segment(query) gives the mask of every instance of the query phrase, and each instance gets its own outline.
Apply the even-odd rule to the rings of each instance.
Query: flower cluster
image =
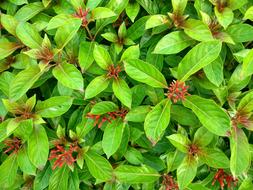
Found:
[[[81,8],[82,7],[78,8],[77,12],[73,15],[74,17],[79,18],[82,20],[82,26],[85,27],[87,26],[89,22],[88,21],[87,16],[89,12],[89,9],[86,10]]]
[[[244,114],[239,112],[237,112],[235,116],[232,119],[232,123],[234,127],[235,127],[240,124],[246,127],[247,128],[252,128],[253,126],[253,122],[249,115],[248,114]]]
[[[65,146],[58,144],[56,144],[55,147],[55,149],[51,150],[50,155],[48,160],[51,160],[56,159],[53,166],[53,170],[58,167],[62,167],[65,163],[66,164],[69,166],[73,166],[73,165],[76,160],[73,156],[73,153],[78,151],[79,147],[75,144],[76,145],[71,144],[67,150]]]
[[[178,185],[174,180],[172,176],[168,175],[163,175],[163,179],[162,183],[165,188],[165,190],[177,190],[179,189]]]
[[[21,139],[20,139],[16,137],[15,137],[11,139],[6,139],[4,142],[4,143],[7,148],[4,152],[5,154],[11,151],[14,151],[11,153],[17,153],[20,148],[22,144]]]
[[[118,79],[119,75],[119,74],[121,71],[120,65],[114,66],[115,65],[110,65],[108,69],[107,78],[110,78],[108,79],[113,78],[116,80]]]
[[[97,115],[89,113],[88,113],[86,117],[90,119],[91,119],[95,120],[94,125],[94,126],[98,125],[98,128],[102,128],[101,127],[106,121],[111,122],[113,120],[114,120],[119,117],[123,119],[124,119],[126,115],[129,112],[125,109],[120,109],[120,110],[112,112],[109,112],[105,114],[101,115]]]
[[[238,185],[237,184],[238,179],[234,178],[233,176],[226,173],[225,173],[223,169],[219,169],[216,173],[214,177],[214,179],[212,183],[213,186],[216,182],[217,180],[218,182],[219,183],[222,190],[223,190],[225,186],[225,182],[227,184],[227,188],[231,188],[233,183],[234,186]]]
[[[183,101],[188,94],[189,96],[189,93],[187,91],[189,87],[190,86],[186,86],[185,83],[177,80],[176,82],[174,79],[172,83],[171,83],[169,88],[168,89],[167,97],[173,101],[175,103],[180,100]]]

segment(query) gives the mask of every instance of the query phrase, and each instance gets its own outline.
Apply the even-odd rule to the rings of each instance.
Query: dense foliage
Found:
[[[0,189],[5,190],[25,189],[44,190],[86,190],[90,189],[117,190],[139,189],[148,190],[210,190],[229,189],[252,190],[253,169],[250,164],[253,153],[253,114],[253,83],[251,79],[253,72],[253,52],[252,48],[253,34],[253,1],[249,0],[70,0],[2,0],[0,4],[1,13],[0,18],[0,115]]]

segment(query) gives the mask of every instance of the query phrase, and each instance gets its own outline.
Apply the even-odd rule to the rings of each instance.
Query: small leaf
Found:
[[[7,57],[13,53],[14,51],[20,47],[17,43],[11,42],[10,42],[7,40],[0,40],[0,60],[1,60]]]
[[[218,21],[225,29],[232,23],[234,16],[233,12],[230,8],[226,7],[221,11],[223,12],[219,12],[219,11],[216,6],[214,9],[216,17],[217,17]]]
[[[168,140],[170,141],[173,146],[174,146],[180,151],[184,153],[187,153],[188,152],[188,148],[191,142],[190,141],[187,137],[181,134],[172,134],[174,135],[167,136]]]
[[[124,80],[119,78],[120,79],[114,80],[113,79],[113,83],[112,85],[113,91],[115,95],[121,102],[123,104],[129,108],[131,108],[132,100],[132,94],[131,90],[128,86],[128,85]]]
[[[11,34],[15,36],[16,36],[16,28],[19,23],[15,17],[10,15],[4,14],[2,12],[1,17],[1,23],[2,25],[5,29],[6,30]]]
[[[183,14],[186,7],[187,3],[188,0],[172,0],[173,13],[175,13],[179,15],[182,15]]]
[[[95,104],[92,108],[90,112],[92,114],[98,115],[102,115],[106,113],[115,111],[119,109],[117,105],[115,103],[108,101],[101,101],[103,102],[99,102]]]
[[[159,14],[160,15],[152,15],[147,21],[145,27],[145,29],[148,29],[156,27],[164,24],[169,22],[168,20],[168,16],[163,15]]]
[[[39,101],[36,106],[36,113],[40,114],[41,117],[50,118],[58,117],[68,111],[72,104],[72,98],[67,96],[54,96],[56,97],[52,97],[44,101]]]
[[[115,169],[115,173],[116,179],[122,183],[136,184],[137,183],[150,183],[156,181],[160,176],[158,172],[152,168],[144,165],[140,167],[136,166],[126,165],[120,165]]]
[[[18,164],[21,170],[25,173],[31,175],[35,175],[36,173],[36,168],[31,162],[28,156],[27,149],[26,145],[25,147],[22,147],[18,152],[17,161],[18,159]]]
[[[240,24],[235,24],[228,27],[227,30],[228,34],[231,36],[235,43],[236,42],[245,42],[252,41],[253,39],[253,27],[251,25],[242,23],[238,23]]]
[[[253,111],[253,92],[250,92],[248,93],[241,99],[237,108],[238,112],[241,113],[249,113]]]
[[[210,144],[214,137],[215,136],[204,127],[200,127],[195,133],[194,135],[194,139],[193,143],[199,145],[203,147],[208,146],[206,145]]]
[[[121,119],[118,119],[114,120],[110,123],[107,124],[105,129],[104,132],[102,142],[102,146],[104,151],[107,156],[108,160],[109,158],[109,157],[115,153],[119,147],[121,142],[124,130],[124,124],[122,120]]]
[[[152,109],[147,115],[145,119],[144,126],[144,130],[146,134],[148,139],[154,144],[159,140],[161,139],[165,131],[169,124],[170,120],[170,111],[171,101],[168,99],[164,99],[166,100],[163,100]]]
[[[95,43],[93,42],[88,42],[84,41],[86,42],[82,42],[80,45],[78,58],[79,64],[83,71],[86,71],[92,64],[94,60],[93,53],[93,51]]]
[[[184,32],[180,31],[175,31],[177,32],[172,32],[164,36],[157,44],[155,48],[153,53],[158,54],[174,54],[178,53],[192,44],[194,40],[188,37]]]
[[[124,61],[125,70],[128,75],[132,78],[140,82],[146,83],[147,84],[153,87],[158,88],[165,88],[167,87],[167,83],[164,77],[156,67],[148,63],[138,59],[131,59],[133,60],[128,60]]]
[[[65,63],[58,64],[55,68],[54,66],[53,73],[54,77],[63,85],[69,88],[77,90],[83,91],[83,78],[81,73],[80,72],[74,65],[64,62]]]
[[[140,106],[132,108],[127,114],[125,118],[126,121],[138,122],[142,122],[145,121],[146,116],[151,110],[151,106],[147,105],[143,105],[145,106]]]
[[[229,117],[225,111],[212,100],[202,98],[198,96],[194,95],[190,96],[189,95],[183,103],[185,107],[189,108],[196,114],[200,121],[203,125],[205,127],[211,132],[217,135],[222,136],[227,136],[229,131],[230,131],[231,126],[231,122]]]
[[[88,99],[92,98],[100,93],[105,90],[108,86],[110,82],[110,80],[105,77],[107,76],[102,75],[100,76],[99,76],[93,79],[86,88],[85,93],[85,98]]]
[[[98,8],[94,8],[92,11],[93,18],[96,19],[94,20],[101,19],[111,17],[116,16],[116,15],[111,9],[104,7],[96,7]]]
[[[242,69],[241,76],[243,76],[243,78],[250,76],[253,74],[253,51],[252,49],[247,53],[246,58],[245,56],[243,60]]]
[[[94,58],[96,62],[102,69],[107,70],[109,66],[113,64],[112,59],[111,61],[111,57],[109,53],[104,47],[97,45],[95,45],[93,53]]]
[[[126,8],[125,9],[127,15],[130,19],[133,23],[138,14],[140,9],[140,5],[136,2],[129,2]]]
[[[140,52],[139,45],[134,45],[136,46],[131,46],[126,49],[123,53],[121,57],[121,61],[123,61],[129,59],[138,59],[140,55]]]
[[[244,20],[248,19],[252,21],[253,21],[253,6],[252,6],[250,7],[249,7],[245,13],[243,18]]]

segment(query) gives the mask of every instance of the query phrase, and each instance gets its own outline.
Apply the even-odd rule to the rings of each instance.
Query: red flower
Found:
[[[79,18],[82,20],[82,26],[84,26],[84,27],[88,25],[89,22],[88,21],[87,16],[89,12],[89,9],[86,10],[81,8],[82,7],[78,8],[77,12],[73,15],[74,17]]]
[[[7,148],[4,152],[5,153],[7,153],[13,150],[12,154],[13,153],[17,153],[20,148],[22,144],[21,140],[16,137],[12,138],[14,139],[7,139],[4,141],[4,145],[5,144]]]
[[[217,181],[218,181],[222,190],[224,189],[225,185],[224,181],[225,182],[226,182],[228,188],[232,188],[231,187],[232,182],[235,187],[237,184],[238,179],[234,178],[233,176],[226,173],[225,173],[223,169],[219,169],[216,173],[214,177],[214,179],[212,183],[213,186],[216,182]]]
[[[110,78],[115,78],[113,79],[117,80],[119,76],[119,74],[121,71],[121,69],[119,65],[118,65],[115,67],[114,65],[110,65],[108,68],[108,70],[107,77]]]
[[[185,100],[185,96],[189,95],[189,93],[187,91],[189,87],[190,86],[186,86],[184,82],[181,82],[177,80],[177,81],[174,80],[170,85],[170,87],[168,89],[167,97],[173,101],[175,103],[180,100],[182,101]]]
[[[75,146],[71,145],[70,146],[68,150],[66,150],[64,146],[58,144],[54,145],[56,146],[54,150],[51,150],[49,159],[48,160],[56,159],[53,166],[53,170],[57,167],[61,167],[65,164],[67,164],[69,166],[73,166],[73,165],[76,160],[73,156],[73,152],[76,152],[78,150],[78,146],[76,144]]]
[[[172,176],[168,175],[163,175],[163,179],[162,183],[165,188],[165,190],[177,190],[179,189],[178,185],[174,180]]]

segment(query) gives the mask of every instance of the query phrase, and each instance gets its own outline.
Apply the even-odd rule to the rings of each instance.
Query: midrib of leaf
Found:
[[[165,111],[165,108],[166,110],[168,103],[169,105],[169,100],[167,100],[166,103],[163,108],[159,118],[156,124],[154,132],[155,136],[157,136],[158,125],[159,125]],[[157,137],[160,138],[160,137],[161,136]]]
[[[200,65],[198,64],[207,58],[205,57],[207,57],[213,53],[217,48],[217,44],[216,47],[213,48],[205,55],[192,67],[191,68],[185,75],[184,73],[184,77],[180,80],[183,81],[184,81],[190,76],[189,73],[190,73],[194,70],[196,70],[194,69]],[[207,65],[203,65],[205,66],[209,65],[208,64]],[[212,62],[208,63],[210,64]]]

